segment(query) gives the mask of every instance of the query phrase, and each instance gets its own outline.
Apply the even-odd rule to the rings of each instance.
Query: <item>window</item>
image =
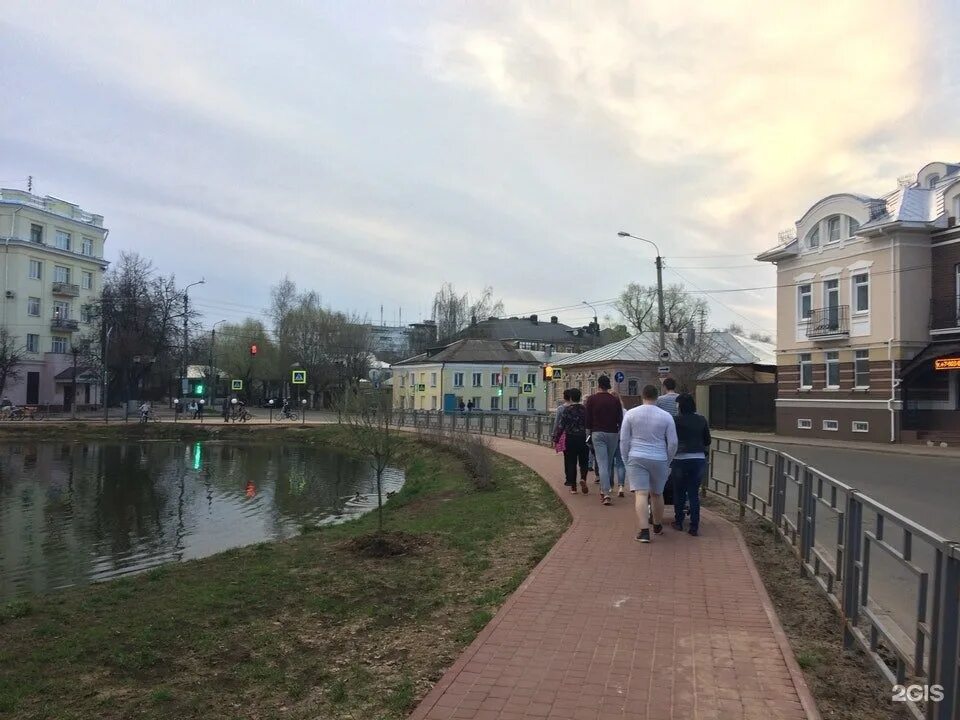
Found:
[[[526,400],[526,411],[536,411],[536,399],[532,397],[528,397]]]
[[[400,385],[401,387],[405,387],[406,381],[406,374],[400,376]]]
[[[859,433],[865,433],[869,432],[869,421],[852,421],[852,432]]]
[[[63,354],[67,353],[67,338],[53,335],[51,345],[51,353]]]
[[[40,298],[32,297],[28,297],[27,308],[28,315],[38,317],[41,313],[41,303]]]
[[[473,409],[476,410],[480,410],[481,408],[481,397],[477,396],[476,396],[472,398],[471,399],[473,403]]]
[[[512,396],[508,398],[508,407],[509,411],[517,411],[519,408],[519,398],[516,396]]]
[[[799,355],[800,381],[800,388],[812,388],[813,382],[813,369],[811,355],[810,353],[804,353]]]
[[[500,411],[500,397],[492,397],[490,401],[490,407],[491,411]]]
[[[454,387],[461,388],[464,386],[464,373],[460,372],[456,372],[458,373],[454,373]]]
[[[39,353],[39,334],[27,334],[26,339],[26,348],[27,352],[34,353]]]
[[[81,288],[89,290],[93,288],[93,273],[88,271],[81,271]]]
[[[425,382],[425,374],[424,372],[420,372],[419,376],[419,380],[420,384],[424,384]]]
[[[54,271],[54,282],[69,284],[71,275],[70,268],[59,266],[55,266]]]
[[[30,279],[34,279],[38,280],[42,279],[42,262],[38,260],[31,259],[29,263],[29,272],[28,276]]]
[[[499,386],[501,382],[501,377],[500,373],[491,373],[490,378],[490,383],[491,387]]]
[[[812,419],[797,419],[797,429],[812,429]]]
[[[839,351],[829,351],[825,353],[826,373],[826,387],[832,389],[839,388],[840,382],[839,359]]]
[[[81,305],[80,317],[82,322],[85,323],[91,323],[93,315],[92,310],[90,305]]]
[[[928,177],[927,185],[928,189],[933,189],[940,179],[940,175],[935,174]]]
[[[869,350],[855,350],[855,365],[854,369],[855,375],[855,387],[860,388],[869,388],[870,382]]]
[[[799,319],[804,320],[809,319],[812,314],[812,286],[808,284],[798,286],[798,305]]]
[[[519,373],[510,373],[508,376],[508,382],[510,387],[517,387],[519,384]]]
[[[848,237],[852,238],[859,229],[860,225],[857,220],[847,215],[848,229]]]
[[[437,385],[437,373],[432,371],[431,375],[430,386],[432,387],[436,387]]]
[[[839,428],[839,424],[837,420],[823,420],[822,425],[822,429],[826,431],[837,431]]]
[[[416,386],[416,380],[415,373],[412,372],[409,374],[409,378],[410,384],[412,388]]]
[[[81,245],[81,254],[87,256],[93,256],[93,240],[89,238],[83,237]]]
[[[629,379],[627,385],[627,394],[631,396],[635,396],[639,395],[639,383],[637,379]]]
[[[829,218],[827,223],[828,233],[828,242],[831,243],[839,241],[841,236],[841,220],[840,216],[834,216]]]
[[[31,232],[30,236],[31,242],[39,244],[43,244],[43,226],[38,224],[31,224]]]
[[[472,375],[472,386],[476,388],[482,386],[482,372],[473,372]]]
[[[431,396],[431,410],[437,410],[437,397],[438,396],[435,395]]]
[[[405,404],[406,398],[402,395],[399,400],[399,407],[401,410],[405,408]]]
[[[852,279],[854,312],[869,312],[869,273],[859,273],[854,275]]]
[[[60,301],[54,301],[54,319],[65,320],[70,319],[71,306],[70,302]]]
[[[820,243],[819,234],[819,226],[815,226],[807,235],[806,240],[806,244],[809,249],[814,249],[819,248]]]
[[[826,328],[836,331],[840,329],[840,302],[839,279],[831,279],[824,282],[824,307],[827,311],[826,316],[824,319]]]
[[[589,394],[593,394],[595,391],[596,382],[594,379],[590,379],[588,383]]]
[[[57,230],[56,232],[54,246],[59,249],[69,251],[71,248],[71,236],[68,232]]]
[[[536,386],[537,377],[537,373],[532,372],[527,374],[527,378],[526,383],[532,385]]]

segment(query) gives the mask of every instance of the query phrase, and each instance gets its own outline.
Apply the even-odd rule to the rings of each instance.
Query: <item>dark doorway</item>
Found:
[[[91,387],[89,383],[84,386],[84,404],[88,406],[90,405]]]
[[[63,389],[63,407],[65,411],[69,411],[72,407],[74,398],[73,395],[73,389],[72,385],[66,385]]]
[[[26,397],[26,405],[35,405],[39,404],[39,389],[40,373],[36,371],[27,372]]]

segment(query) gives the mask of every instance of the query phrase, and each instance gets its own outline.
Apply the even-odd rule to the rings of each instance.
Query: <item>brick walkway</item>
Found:
[[[557,718],[581,720],[636,719],[640,720],[819,719],[816,709],[746,549],[732,525],[707,513],[697,539],[669,528],[649,545],[635,543],[635,518],[630,494],[610,507],[600,506],[597,485],[590,483],[590,495],[573,496],[563,490],[561,460],[552,450],[521,442],[496,439],[493,447],[535,469],[558,491],[574,517],[571,527],[411,715],[411,720]]]

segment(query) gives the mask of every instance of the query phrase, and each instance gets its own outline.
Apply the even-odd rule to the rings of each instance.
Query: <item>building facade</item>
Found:
[[[546,394],[542,379],[543,362],[535,353],[517,349],[509,342],[463,339],[442,348],[437,348],[391,366],[394,408],[424,411],[456,411],[461,401],[465,406],[472,402],[474,411],[501,412],[542,413],[546,411]]]
[[[960,189],[960,166],[931,162],[914,177],[902,179],[895,190],[879,198],[846,193],[825,197],[808,209],[776,247],[756,259],[777,265],[777,431],[783,434],[854,440],[899,442],[904,426],[904,398],[914,384],[914,410],[945,409],[957,396],[957,374],[932,374],[932,362],[913,368],[911,361],[927,351],[950,328],[932,328],[935,310],[947,307],[943,323],[956,324],[957,294],[955,270],[939,268],[938,261],[949,264],[955,223],[948,227]],[[949,425],[959,417],[955,413],[942,420]]]
[[[0,323],[23,354],[24,360],[19,366],[20,379],[4,388],[3,394],[15,404],[28,405],[51,404],[69,409],[74,402],[79,406],[99,404],[99,384],[95,379],[97,374],[88,368],[77,367],[77,398],[73,398],[73,351],[91,330],[90,308],[99,296],[108,263],[104,260],[104,246],[108,233],[101,216],[85,212],[75,205],[52,197],[40,197],[24,191],[4,189],[0,191],[0,239],[3,243],[3,260]]]
[[[470,325],[458,334],[457,339],[467,338],[508,341],[521,350],[542,351],[549,350],[560,353],[579,353],[601,345],[596,326],[576,328],[560,323],[557,316],[550,317],[549,322],[541,321],[536,314],[525,317],[498,318],[494,317],[483,320],[474,319]]]

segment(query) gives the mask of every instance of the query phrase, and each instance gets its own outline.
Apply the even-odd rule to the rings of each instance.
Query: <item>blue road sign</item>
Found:
[[[625,377],[624,373],[621,371],[617,371],[614,376],[615,381],[618,383],[624,382],[623,381]]]

